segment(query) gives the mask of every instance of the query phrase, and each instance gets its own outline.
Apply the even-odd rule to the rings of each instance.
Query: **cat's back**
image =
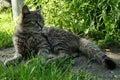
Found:
[[[60,48],[61,50],[61,48],[64,49],[68,50],[68,52],[74,52],[78,50],[79,44],[78,45],[79,41],[79,37],[74,34],[64,30],[52,27],[48,28],[44,28],[43,31],[44,35],[45,33],[45,37],[46,35],[48,39],[53,48],[56,48],[56,46]]]
[[[43,34],[44,32],[46,36],[50,37],[54,37],[55,39],[55,37],[63,39],[65,39],[69,40],[70,38],[70,42],[72,40],[79,40],[79,37],[72,33],[58,28],[50,27],[46,28],[46,26],[43,30]]]

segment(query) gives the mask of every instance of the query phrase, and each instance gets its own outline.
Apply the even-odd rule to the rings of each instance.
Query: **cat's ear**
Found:
[[[28,9],[27,5],[24,5],[22,8],[22,15],[24,16],[26,14],[30,13],[29,8]]]

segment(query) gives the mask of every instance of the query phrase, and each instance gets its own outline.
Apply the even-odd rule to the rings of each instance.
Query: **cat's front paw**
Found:
[[[4,62],[4,66],[9,66],[11,64],[11,60],[7,60]]]

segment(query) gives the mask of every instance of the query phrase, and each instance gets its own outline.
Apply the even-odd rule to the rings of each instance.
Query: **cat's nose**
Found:
[[[33,25],[37,28],[39,28],[39,25],[37,24]]]

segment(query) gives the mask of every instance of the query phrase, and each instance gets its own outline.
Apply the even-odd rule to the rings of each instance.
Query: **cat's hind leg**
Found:
[[[65,53],[59,53],[58,55],[52,54],[53,55],[51,59],[50,57],[47,61],[47,63],[50,62],[59,60],[63,59],[67,59],[71,57],[67,54]]]
[[[5,66],[9,66],[9,65],[17,63],[15,62],[19,60],[23,57],[21,56],[23,55],[16,53],[13,55],[15,56],[11,58],[6,60],[4,63]]]
[[[38,56],[39,54],[42,61],[43,62],[48,62],[46,63],[58,60],[62,58],[68,57],[68,54],[64,53],[65,52],[60,52],[60,51],[56,54],[52,52],[51,52],[47,49],[40,49],[38,53]]]

